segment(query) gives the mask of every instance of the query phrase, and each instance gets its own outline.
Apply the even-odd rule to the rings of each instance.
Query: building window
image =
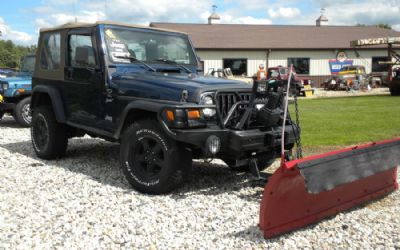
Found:
[[[372,72],[387,72],[388,70],[388,65],[386,64],[379,64],[380,61],[388,61],[388,57],[372,57]]]
[[[226,68],[230,68],[234,76],[235,75],[247,75],[247,59],[223,59],[223,68],[226,69]]]
[[[288,66],[289,68],[292,63],[293,65],[295,70],[297,74],[309,74],[310,72],[310,58],[288,58]]]
[[[54,70],[59,69],[61,60],[60,53],[61,52],[60,45],[60,35],[59,33],[55,33],[53,34],[45,34],[42,47],[41,56],[40,60],[41,68],[47,70]]]

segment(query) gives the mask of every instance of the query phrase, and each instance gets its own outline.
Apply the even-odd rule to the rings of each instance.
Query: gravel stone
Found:
[[[0,123],[0,249],[51,249],[55,248],[76,249],[114,248],[127,249],[168,249],[172,248],[187,249],[374,249],[400,249],[400,192],[396,191],[387,197],[325,220],[315,225],[269,240],[264,239],[258,227],[259,208],[263,187],[254,185],[250,175],[232,172],[221,160],[214,160],[210,164],[195,160],[192,181],[171,194],[159,196],[143,195],[131,189],[121,172],[118,163],[119,145],[87,137],[70,140],[67,157],[52,161],[41,160],[35,156],[31,145],[29,129],[19,128],[11,117],[6,116]]]

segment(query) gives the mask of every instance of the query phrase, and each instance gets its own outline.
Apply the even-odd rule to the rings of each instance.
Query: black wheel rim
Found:
[[[33,134],[35,145],[39,150],[43,149],[48,143],[49,135],[48,126],[46,121],[43,116],[38,116],[38,117],[35,122],[35,126],[33,128]]]
[[[131,148],[129,163],[135,169],[137,174],[146,180],[152,179],[158,176],[166,164],[166,153],[164,149],[159,141],[149,136],[139,138],[134,148]]]

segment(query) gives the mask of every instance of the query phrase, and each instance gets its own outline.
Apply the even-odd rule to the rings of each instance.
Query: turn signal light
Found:
[[[169,121],[174,121],[175,119],[174,112],[170,110],[167,110],[166,112],[166,116]]]
[[[200,111],[198,110],[188,110],[187,112],[189,120],[190,119],[199,119],[201,118]]]

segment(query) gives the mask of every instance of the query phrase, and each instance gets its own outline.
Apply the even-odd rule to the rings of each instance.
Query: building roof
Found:
[[[268,49],[341,49],[350,49],[350,41],[365,38],[392,36],[400,36],[400,32],[371,26],[320,26],[280,25],[253,25],[231,24],[196,24],[174,23],[161,23],[155,22],[150,24],[151,27],[171,29],[188,33],[192,40],[196,49],[247,49],[251,50]],[[376,46],[364,47],[361,49],[370,48],[374,49],[381,48],[385,48],[384,44],[383,46]]]
[[[72,22],[66,23],[62,25],[57,26],[48,28],[42,28],[41,27],[40,32],[44,32],[60,30],[62,29],[81,28],[92,27],[103,24],[106,25],[113,25],[127,27],[136,28],[149,29],[153,30],[171,32],[179,33],[183,33],[185,32],[174,30],[170,30],[166,28],[160,28],[152,27],[141,25],[130,24],[118,22],[108,21],[98,21],[94,23],[74,22]]]

